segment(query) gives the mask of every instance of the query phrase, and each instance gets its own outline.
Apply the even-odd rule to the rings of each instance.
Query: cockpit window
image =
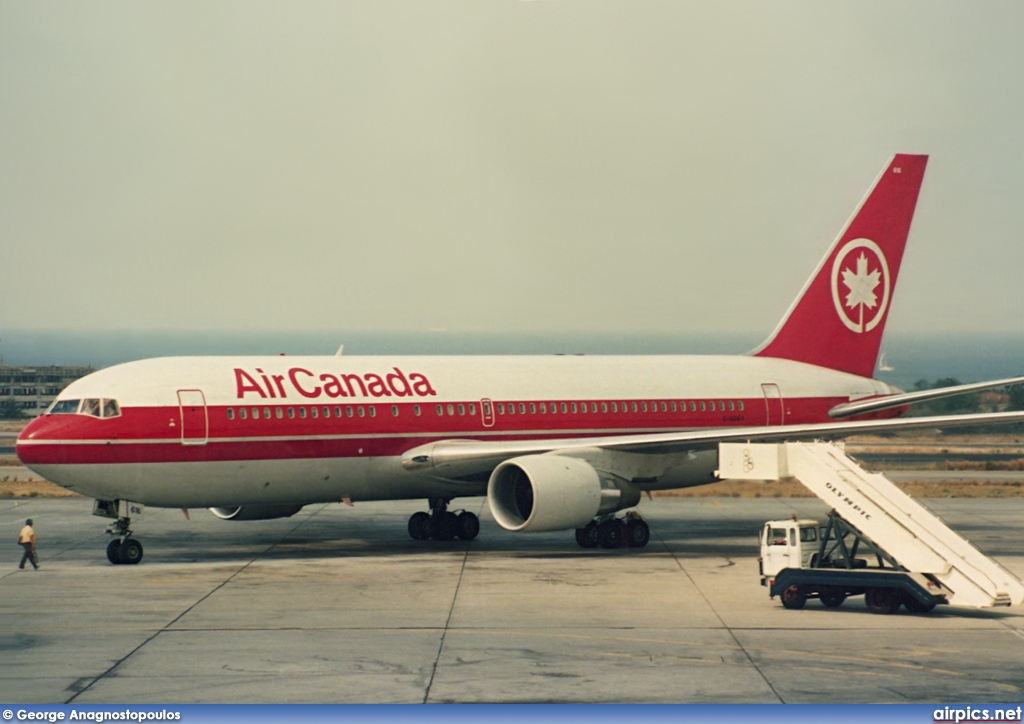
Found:
[[[103,417],[106,418],[118,417],[120,413],[119,405],[117,401],[112,399],[103,399]]]
[[[81,409],[81,414],[88,415],[96,417],[100,417],[100,399],[84,399]]]
[[[79,407],[80,401],[79,399],[71,399],[67,400],[58,400],[53,403],[47,413],[48,414],[73,414],[77,413]]]

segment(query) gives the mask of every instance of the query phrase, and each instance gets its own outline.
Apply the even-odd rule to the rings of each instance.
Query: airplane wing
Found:
[[[966,384],[942,388],[863,399],[838,405],[829,411],[829,416],[836,419],[840,419],[859,414],[894,408],[925,401],[1001,387],[1006,387],[1024,383],[1024,376],[999,380]]]
[[[602,451],[655,455],[672,455],[714,449],[720,442],[772,442],[845,438],[859,434],[1016,423],[1024,422],[1024,412],[1013,412],[939,416],[793,425],[686,430],[677,432],[579,438],[515,440],[486,442],[480,441],[448,440],[431,443],[408,450],[402,457],[402,465],[406,470],[425,473],[450,479],[467,479],[487,474],[503,461],[523,455],[554,453],[586,458],[600,455]]]

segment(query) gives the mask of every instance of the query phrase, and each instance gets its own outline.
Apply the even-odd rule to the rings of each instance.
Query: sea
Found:
[[[129,331],[0,329],[0,365],[90,365],[98,369],[129,361],[152,357],[188,355],[334,355],[342,345],[344,355],[401,355],[630,354],[743,354],[763,342],[763,334],[662,334],[633,332],[599,333],[571,332],[506,333],[498,332],[434,331],[387,332],[359,330],[308,331]],[[882,363],[875,377],[908,390],[917,382],[951,378],[965,383],[1024,375],[1024,334],[970,334],[890,334],[883,345]]]

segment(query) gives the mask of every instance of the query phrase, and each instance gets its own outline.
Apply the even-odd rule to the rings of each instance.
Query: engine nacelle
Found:
[[[488,503],[494,519],[504,528],[511,531],[539,532],[582,527],[591,521],[602,509],[603,486],[600,474],[587,462],[562,455],[540,454],[513,458],[498,465],[491,474],[488,485]]]
[[[250,506],[220,507],[208,509],[217,517],[224,520],[244,521],[263,520],[291,517],[302,509],[303,505],[254,505]]]

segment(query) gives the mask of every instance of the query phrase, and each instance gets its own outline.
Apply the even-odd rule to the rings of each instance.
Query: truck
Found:
[[[719,477],[762,481],[796,479],[832,509],[825,522],[793,519],[767,522],[761,532],[760,572],[762,584],[788,608],[801,609],[809,598],[817,598],[828,608],[840,607],[848,597],[863,595],[868,609],[880,613],[894,613],[902,606],[913,612],[928,612],[939,604],[978,607],[1021,605],[1024,601],[1024,584],[1017,576],[983,553],[882,475],[868,471],[847,455],[842,446],[824,442],[748,443],[720,443],[719,448]]]
[[[778,596],[787,609],[802,609],[808,599],[818,599],[826,608],[838,608],[851,596],[864,596],[867,608],[874,613],[893,614],[902,606],[913,613],[925,613],[948,601],[948,592],[934,576],[905,570],[895,559],[861,534],[833,509],[825,523],[807,519],[776,520],[765,523],[760,535],[759,571],[762,585],[768,587],[771,598]]]

